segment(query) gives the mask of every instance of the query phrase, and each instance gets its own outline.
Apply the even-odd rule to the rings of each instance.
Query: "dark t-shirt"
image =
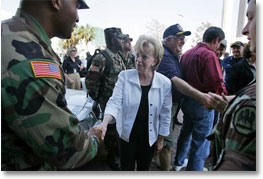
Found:
[[[149,113],[148,98],[148,94],[151,87],[151,85],[147,86],[141,86],[142,92],[142,94],[140,104],[135,121],[131,132],[131,136],[130,139],[132,140],[136,140],[136,138],[145,138],[147,142],[148,140],[148,117]]]
[[[70,57],[69,57],[65,59],[63,63],[62,67],[65,73],[68,74],[79,72],[80,72],[80,68],[81,62],[78,58],[75,58],[75,62],[72,61]]]

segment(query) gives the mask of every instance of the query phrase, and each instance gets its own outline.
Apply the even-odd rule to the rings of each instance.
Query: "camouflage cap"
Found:
[[[133,39],[129,37],[129,34],[125,34],[123,40],[126,41],[133,41]]]
[[[81,6],[77,9],[89,9],[89,7],[86,3],[85,0],[78,0],[78,1],[80,5]]]
[[[122,32],[120,28],[112,27],[110,28],[106,28],[104,31],[105,37],[112,37],[119,38],[123,39],[125,36]]]

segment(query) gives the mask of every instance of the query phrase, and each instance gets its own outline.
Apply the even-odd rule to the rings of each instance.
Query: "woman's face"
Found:
[[[75,49],[73,48],[70,52],[70,56],[75,57],[77,53],[77,49]]]
[[[140,72],[152,72],[152,68],[156,63],[157,61],[153,56],[152,52],[149,51],[147,47],[144,47],[144,52],[140,51],[136,53],[136,69]]]

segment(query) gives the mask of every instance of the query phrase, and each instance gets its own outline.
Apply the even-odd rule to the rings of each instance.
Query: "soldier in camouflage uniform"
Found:
[[[249,84],[249,85],[237,92],[236,96],[228,105],[224,111],[222,117],[217,125],[214,129],[213,133],[210,137],[213,141],[211,157],[212,155],[212,170],[220,171],[224,171],[228,170],[235,171],[241,170],[242,171],[256,171],[256,80],[255,80]],[[256,0],[248,0],[249,3],[247,13],[248,19],[248,23],[244,28],[242,34],[247,35],[251,45],[250,51],[256,53]],[[256,61],[252,62],[255,66]]]
[[[123,39],[124,43],[124,47],[122,53],[121,51],[119,52],[121,57],[122,57],[124,63],[126,67],[126,69],[135,69],[136,67],[135,60],[135,56],[130,52],[132,48],[131,46],[131,42],[133,41],[132,37],[131,39],[127,33]]]
[[[1,94],[2,100],[1,113],[2,121],[1,140],[2,144],[1,153],[2,161],[1,170],[54,170],[58,169],[67,170],[76,168],[82,166],[96,156],[100,140],[101,132],[93,128],[86,134],[83,129],[78,123],[78,119],[68,110],[65,98],[65,77],[62,69],[60,66],[60,59],[54,51],[51,46],[50,38],[57,36],[63,38],[70,38],[74,26],[78,20],[77,9],[87,9],[88,7],[85,2],[81,0],[69,1],[64,0],[56,1],[41,1],[21,0],[20,7],[13,18],[2,22],[2,31],[1,36],[2,50],[1,63],[2,67],[1,84]],[[66,22],[64,19],[65,16],[69,17]]]
[[[93,99],[96,102],[100,105],[103,115],[107,102],[112,95],[115,84],[118,78],[118,75],[121,71],[126,69],[123,61],[118,52],[123,50],[123,40],[124,34],[123,36],[122,32],[120,28],[111,27],[113,28],[108,28],[104,30],[106,43],[106,52],[111,59],[110,63],[111,63],[108,73],[105,72],[106,66],[106,60],[105,56],[100,53],[93,57],[90,68],[89,67],[85,82],[89,94]],[[106,147],[108,152],[107,159],[110,166],[113,170],[120,170],[119,163],[117,162],[118,146],[118,134],[116,128],[116,123],[108,125],[108,129],[105,138],[104,143]]]

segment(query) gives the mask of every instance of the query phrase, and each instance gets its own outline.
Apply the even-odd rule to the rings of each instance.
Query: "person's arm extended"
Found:
[[[108,124],[113,120],[113,116],[109,114],[106,114],[103,119],[102,123],[96,126],[94,126],[95,129],[99,129],[102,133],[101,135],[101,139],[104,140],[104,139],[107,129]]]
[[[105,110],[103,121],[100,125],[96,126],[95,127],[100,129],[102,132],[101,138],[103,141],[107,130],[108,123],[109,124],[114,118],[116,121],[116,116],[117,116],[120,110],[122,105],[123,93],[124,79],[124,75],[122,71],[118,76],[118,80],[114,88],[113,93],[111,97],[107,103]]]
[[[209,92],[208,95],[209,93],[209,97],[212,102],[211,104],[212,104],[211,106],[212,108],[217,110],[221,113],[223,113],[225,109],[228,104],[235,96],[236,95],[226,96],[225,96],[223,92],[221,95],[222,96],[215,94],[217,93],[213,93]]]
[[[206,108],[210,108],[209,101],[210,101],[206,93],[201,92],[193,87],[183,80],[175,76],[171,80],[174,88],[183,94],[192,98],[198,101],[203,104]]]

